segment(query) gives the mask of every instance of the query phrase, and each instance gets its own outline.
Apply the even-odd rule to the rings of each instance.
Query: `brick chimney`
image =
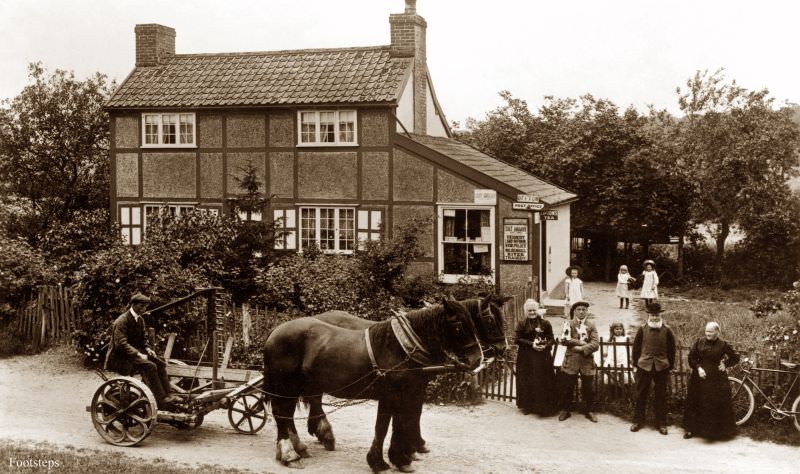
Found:
[[[405,11],[401,14],[391,14],[389,19],[391,35],[391,54],[395,57],[408,57],[413,58],[413,82],[414,88],[413,95],[414,121],[413,128],[415,133],[426,134],[427,116],[427,104],[426,100],[428,84],[427,77],[426,52],[426,33],[427,23],[416,11],[416,0],[405,0]]]
[[[173,28],[157,24],[140,24],[135,26],[136,44],[136,67],[149,66],[156,66],[165,59],[175,54],[175,31]]]

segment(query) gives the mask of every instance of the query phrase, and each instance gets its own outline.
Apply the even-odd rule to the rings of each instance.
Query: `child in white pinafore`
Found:
[[[583,282],[578,277],[580,270],[578,266],[571,266],[566,269],[567,278],[565,280],[564,290],[565,292],[565,298],[564,317],[567,319],[571,319],[570,312],[572,305],[580,301],[584,301],[583,294]]]
[[[658,291],[659,279],[657,274],[655,271],[655,262],[649,259],[644,261],[644,270],[642,275],[643,279],[642,287],[640,293],[640,298],[644,299],[646,305],[650,305],[654,299],[658,299]]]
[[[610,327],[609,343],[606,348],[603,365],[605,367],[612,367],[620,369],[629,369],[628,346],[624,325],[620,322],[614,322]],[[628,370],[618,370],[614,371],[606,371],[609,376],[610,380],[625,384],[629,383],[630,375]]]
[[[622,309],[624,304],[625,309],[629,309],[630,292],[629,287],[630,281],[632,278],[628,271],[628,267],[625,265],[621,265],[619,269],[618,278],[618,282],[616,288],[616,296],[620,299],[619,308]]]

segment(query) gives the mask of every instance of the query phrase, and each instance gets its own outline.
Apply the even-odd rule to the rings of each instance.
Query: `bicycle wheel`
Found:
[[[800,431],[800,395],[794,401],[792,408],[794,425],[797,430]]]
[[[740,380],[734,377],[728,377],[731,393],[731,398],[735,421],[737,426],[741,425],[748,421],[754,411],[755,405],[752,390]]]

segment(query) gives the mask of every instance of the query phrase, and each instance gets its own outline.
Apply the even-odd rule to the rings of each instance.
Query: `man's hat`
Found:
[[[650,314],[658,314],[664,312],[659,302],[653,302],[647,305],[646,306],[646,312]]]
[[[585,301],[579,301],[572,304],[570,310],[570,317],[573,319],[576,308],[581,307],[587,307],[587,308],[591,305],[587,302]]]
[[[131,305],[135,303],[150,303],[151,299],[139,292],[137,292],[130,297],[129,304]]]
[[[566,268],[565,273],[567,276],[571,276],[571,271],[574,270],[572,269],[577,270],[579,276],[581,272],[581,268],[579,266],[575,265],[571,265]]]

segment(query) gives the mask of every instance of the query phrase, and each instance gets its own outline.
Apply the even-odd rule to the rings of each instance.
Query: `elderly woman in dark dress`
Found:
[[[555,408],[554,392],[555,388],[555,379],[551,349],[554,342],[553,330],[550,322],[542,318],[546,312],[534,299],[528,299],[523,306],[526,318],[517,324],[515,341],[518,346],[518,350],[516,370],[517,376],[517,405],[525,414],[534,413],[539,415],[548,416],[554,414]]]
[[[720,328],[717,322],[709,322],[705,328],[705,336],[694,343],[688,356],[688,361],[692,371],[689,382],[684,417],[685,438],[696,436],[712,439],[729,439],[736,435],[736,428],[731,399],[730,389],[726,369],[738,363],[740,358],[729,344],[720,338]]]

